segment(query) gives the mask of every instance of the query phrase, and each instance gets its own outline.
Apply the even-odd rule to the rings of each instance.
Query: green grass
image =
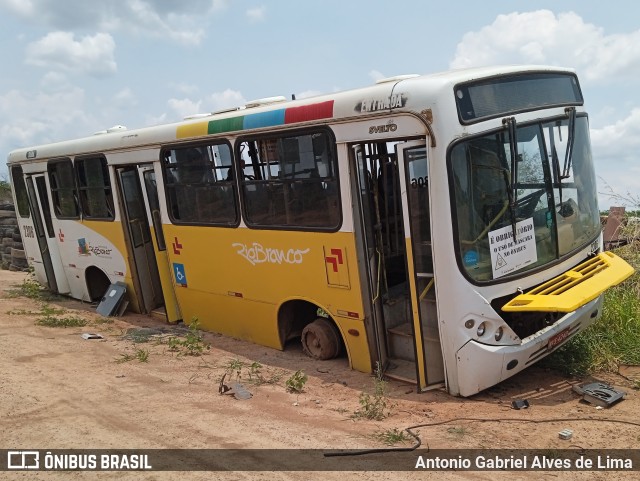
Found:
[[[144,363],[148,362],[149,358],[149,351],[145,349],[136,349],[135,354],[125,353],[121,354],[119,358],[115,359],[114,362],[119,363],[117,364],[128,362],[136,359],[140,362],[144,362]]]
[[[44,302],[49,301],[57,301],[64,300],[64,298],[53,293],[48,290],[38,282],[32,272],[20,285],[16,285],[7,291],[9,297],[25,297],[31,299],[39,300]]]
[[[87,325],[87,321],[81,318],[73,316],[69,317],[57,317],[53,315],[47,315],[44,317],[36,319],[36,324],[48,327],[81,327]]]
[[[390,415],[389,408],[389,401],[387,396],[388,384],[384,379],[385,378],[378,362],[374,373],[373,386],[373,395],[366,392],[361,392],[359,398],[360,409],[354,412],[354,418],[360,418],[379,421],[384,419]]]
[[[180,355],[201,356],[205,350],[210,350],[210,344],[204,340],[204,336],[200,328],[198,319],[194,317],[185,336],[183,337],[170,337],[165,341],[170,351],[176,352]]]
[[[542,362],[544,366],[550,367],[568,374],[581,376],[597,372],[616,372],[621,364],[640,364],[640,250],[637,243],[619,249],[615,252],[635,267],[636,271],[634,275],[621,284],[608,290],[605,295],[602,317]]]
[[[405,443],[410,440],[409,436],[405,432],[404,430],[399,430],[396,428],[385,431],[379,431],[374,433],[373,437],[380,442],[385,444],[389,446],[393,446],[400,443]]]

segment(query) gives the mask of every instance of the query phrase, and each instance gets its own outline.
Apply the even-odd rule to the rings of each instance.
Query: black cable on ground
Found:
[[[564,423],[578,421],[578,422],[587,421],[605,422],[631,425],[640,427],[640,422],[636,422],[624,420],[620,420],[596,418],[562,418],[540,419],[498,418],[475,418],[459,417],[437,422],[420,424],[408,427],[402,431],[405,431],[416,440],[416,444],[411,447],[401,448],[380,448],[357,450],[330,452],[324,453],[324,457],[350,456],[354,456],[379,453],[394,452],[403,452],[412,451],[421,446],[422,442],[418,435],[412,432],[413,429],[424,427],[432,427],[459,421],[478,422],[523,422],[540,424],[545,423],[560,422]]]

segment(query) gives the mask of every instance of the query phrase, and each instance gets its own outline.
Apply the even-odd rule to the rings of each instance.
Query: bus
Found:
[[[596,320],[602,312],[603,292],[633,274],[633,269],[616,255],[603,249],[588,119],[578,78],[574,70],[544,66],[470,68],[423,76],[406,75],[382,79],[367,87],[304,99],[269,97],[223,111],[194,115],[174,124],[129,130],[120,125],[81,139],[19,149],[9,153],[8,162],[24,246],[37,279],[54,292],[91,302],[100,301],[113,283],[124,283],[130,310],[188,324],[197,319],[201,328],[280,350],[295,343],[317,361],[343,356],[352,369],[369,373],[379,368],[387,377],[413,384],[419,392],[444,387],[451,395],[471,396],[517,373],[551,353]]]

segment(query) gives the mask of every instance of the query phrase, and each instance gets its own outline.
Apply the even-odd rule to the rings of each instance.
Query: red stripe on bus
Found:
[[[333,118],[333,112],[334,100],[324,102],[305,106],[288,108],[285,111],[285,124],[301,122],[329,118]]]

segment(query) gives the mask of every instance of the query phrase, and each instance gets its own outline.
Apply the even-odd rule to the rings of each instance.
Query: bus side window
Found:
[[[72,163],[70,159],[63,159],[49,162],[48,167],[49,181],[51,189],[54,211],[57,218],[72,219],[77,219],[80,217],[79,213],[78,196],[74,171]]]
[[[18,214],[24,218],[30,217],[30,213],[28,195],[23,173],[22,166],[11,166],[11,174],[12,186],[16,197]]]
[[[240,143],[239,154],[246,166],[244,170],[245,175],[241,182],[241,191],[247,224],[256,226],[305,228],[314,229],[337,229],[341,219],[337,173],[337,164],[331,136],[324,130],[296,135],[259,137],[244,140]]]
[[[166,193],[170,216],[175,223],[214,225],[236,225],[238,218],[234,183],[228,177],[229,170],[233,169],[231,150],[227,143],[202,145],[182,147],[164,151],[163,155],[165,175]]]
[[[80,200],[84,218],[95,220],[113,220],[115,215],[111,184],[106,159],[101,156],[76,159],[75,164],[78,182],[78,188],[80,195]]]

